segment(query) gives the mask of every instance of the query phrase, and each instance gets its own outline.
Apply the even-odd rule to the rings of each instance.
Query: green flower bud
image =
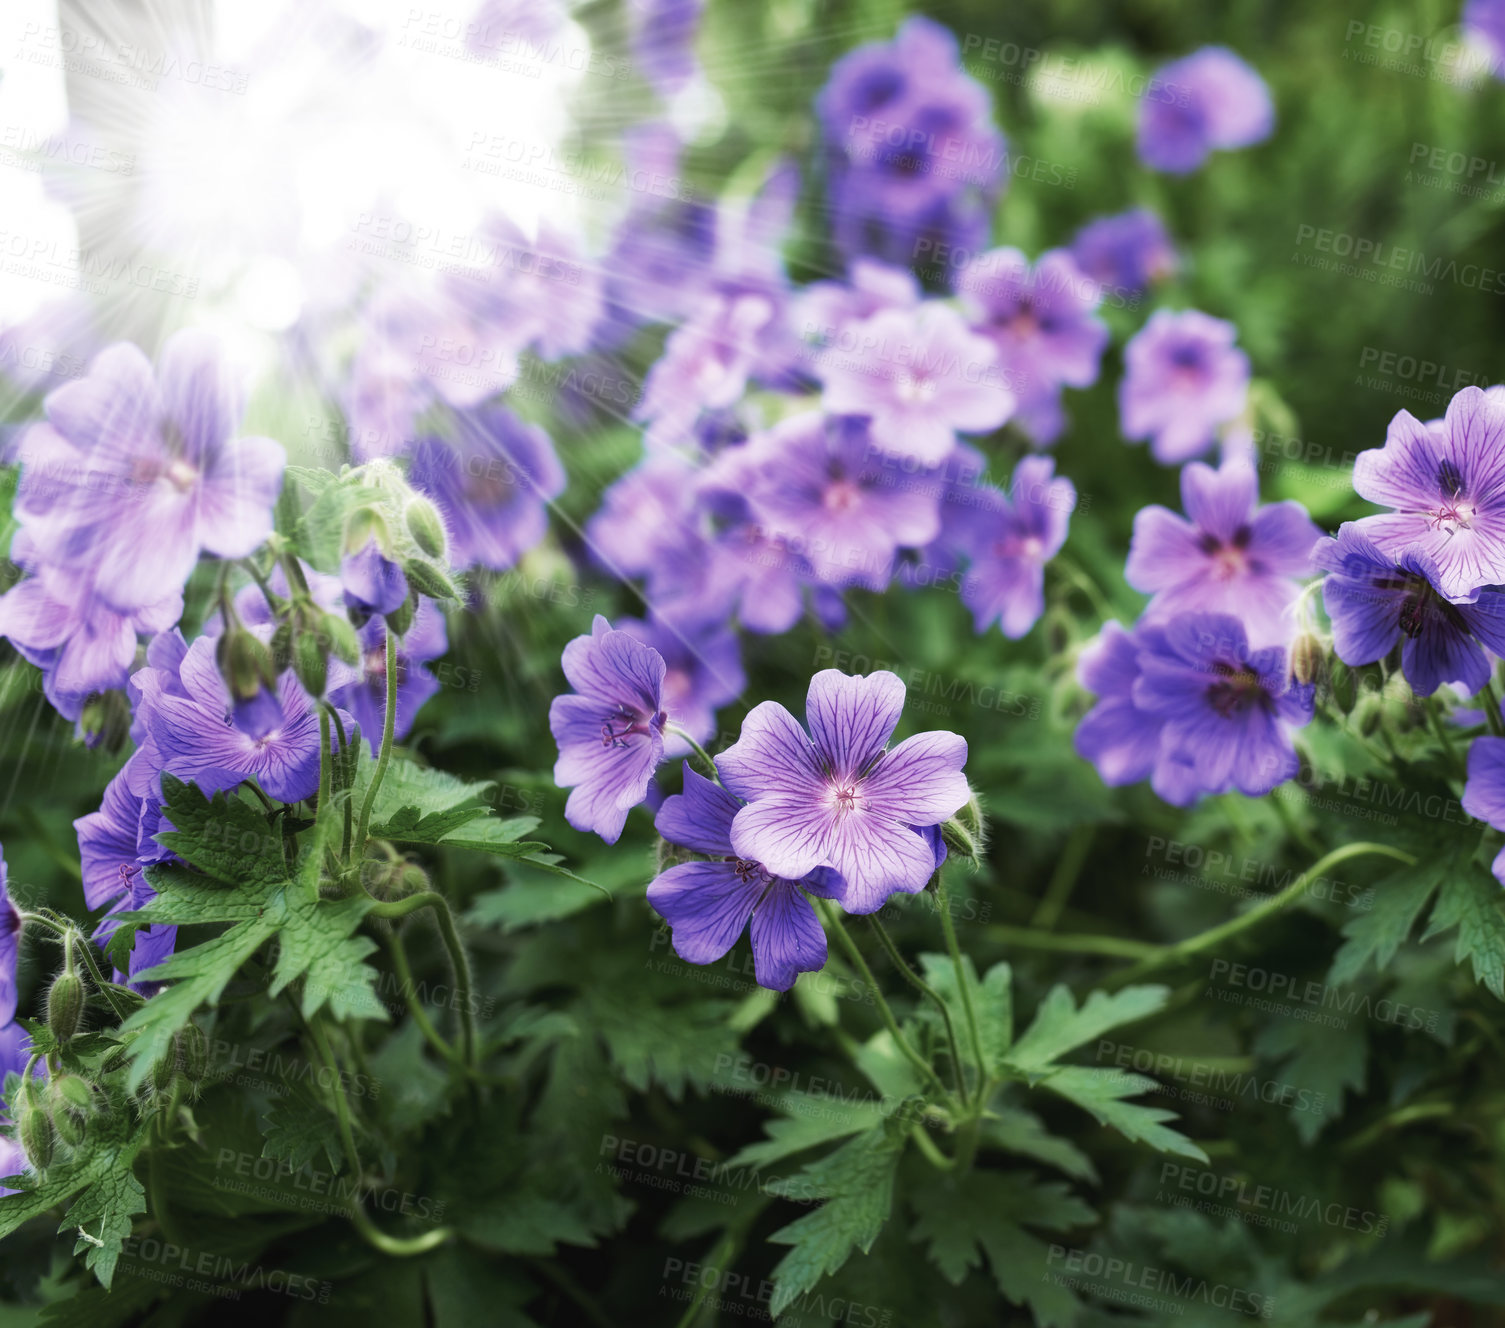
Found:
[[[411,626],[417,605],[417,594],[414,590],[400,607],[385,616],[385,621],[389,630],[399,638],[405,635]]]
[[[327,684],[328,662],[323,641],[314,633],[300,632],[294,641],[293,666],[298,679],[310,696],[317,698],[323,696]]]
[[[277,669],[272,650],[243,627],[232,626],[222,634],[216,647],[216,658],[219,669],[228,686],[232,699],[251,700],[264,691],[275,691],[277,684]]]
[[[320,621],[320,627],[329,643],[333,654],[348,664],[354,665],[360,662],[361,651],[357,631],[345,616],[333,613],[325,613]]]
[[[129,702],[124,692],[114,690],[93,694],[87,701],[80,716],[80,726],[90,745],[99,745],[112,752],[119,751],[128,735],[131,719]]]
[[[1291,651],[1291,665],[1292,675],[1297,684],[1312,684],[1321,677],[1326,661],[1326,652],[1321,642],[1313,633],[1303,632],[1293,643]]]
[[[176,1041],[167,1050],[152,1066],[151,1081],[154,1093],[160,1096],[165,1096],[170,1092],[172,1081],[176,1077],[179,1067],[179,1058]]]
[[[1333,659],[1330,669],[1331,691],[1333,700],[1339,711],[1346,715],[1352,712],[1357,698],[1357,679],[1353,669],[1339,660]]]
[[[438,510],[430,500],[420,495],[415,495],[408,503],[404,512],[405,521],[409,532],[421,551],[434,559],[443,560],[448,542]]]
[[[417,863],[405,862],[396,876],[395,885],[398,896],[420,893],[429,889],[432,883],[426,872]]]
[[[374,540],[383,555],[391,555],[392,539],[386,520],[376,507],[363,507],[355,510],[346,519],[342,542],[343,554],[350,555],[358,553]]]
[[[83,1010],[85,995],[82,979],[74,972],[66,970],[55,978],[47,994],[46,1005],[47,1022],[52,1033],[59,1043],[66,1043],[78,1030]]]
[[[85,1141],[87,1129],[85,1121],[72,1113],[54,1107],[51,1114],[51,1123],[58,1138],[70,1147],[78,1147]]]
[[[55,1133],[46,1113],[27,1094],[27,1105],[22,1111],[18,1126],[19,1138],[27,1158],[33,1168],[42,1172],[50,1163],[54,1154]]]
[[[77,1147],[84,1141],[87,1131],[87,1119],[94,1107],[94,1090],[88,1082],[78,1075],[64,1074],[53,1078],[49,1090],[49,1113],[52,1124],[59,1138],[71,1147]]]
[[[453,582],[437,565],[424,559],[414,558],[404,564],[403,571],[412,589],[421,594],[440,600],[457,598],[458,592]]]

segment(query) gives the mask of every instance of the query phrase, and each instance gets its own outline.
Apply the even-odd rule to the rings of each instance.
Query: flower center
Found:
[[[199,478],[198,470],[188,462],[180,458],[176,458],[169,463],[164,473],[169,482],[181,493],[185,493],[195,487]]]
[[[933,380],[906,372],[902,372],[897,375],[895,382],[895,393],[900,401],[907,404],[923,404],[933,399],[936,393],[936,385]]]
[[[836,786],[832,792],[832,799],[836,812],[843,817],[852,812],[857,810],[859,806],[857,785],[853,784],[842,786]]]
[[[661,711],[651,717],[630,712],[624,707],[619,707],[617,714],[604,720],[601,726],[601,744],[604,749],[627,747],[629,737],[641,735],[646,736],[657,729],[661,729],[667,719],[667,712]]]
[[[823,505],[827,510],[835,512],[848,512],[860,504],[862,495],[860,487],[849,479],[836,479],[827,486],[823,496]]]
[[[1216,713],[1223,718],[1231,718],[1245,713],[1265,700],[1265,692],[1258,675],[1245,666],[1219,663],[1212,667],[1221,677],[1208,688],[1207,694],[1209,702]]]

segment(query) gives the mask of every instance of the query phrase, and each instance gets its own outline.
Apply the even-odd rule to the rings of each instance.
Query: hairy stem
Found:
[[[386,666],[386,707],[383,719],[383,730],[377,764],[363,802],[352,847],[357,852],[364,852],[373,807],[390,762],[395,726],[395,716],[397,697],[397,674],[396,637],[389,626],[386,630],[385,652]]]
[[[936,875],[937,899],[940,909],[943,930],[955,972],[979,1077],[977,1099],[980,1107],[990,1071],[983,1049],[968,977],[966,973],[949,909],[943,878],[939,870]]]
[[[875,915],[869,915],[869,921],[896,969],[913,987],[934,1003],[941,1014],[944,1023],[958,1096],[964,1106],[969,1100],[969,1093],[965,1072],[965,1066],[949,1009],[938,993],[915,972],[903,958],[889,934]]]
[[[466,1065],[474,1068],[477,1063],[477,1050],[472,1003],[472,984],[469,963],[447,902],[442,895],[432,891],[424,891],[401,899],[377,904],[370,911],[370,915],[395,921],[423,908],[433,909],[455,972],[455,983],[460,1006],[459,1012],[463,1058]]]

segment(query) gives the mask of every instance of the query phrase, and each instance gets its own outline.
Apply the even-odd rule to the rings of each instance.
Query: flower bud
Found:
[[[49,1090],[49,1116],[58,1137],[69,1146],[76,1147],[83,1142],[87,1131],[87,1119],[94,1106],[94,1094],[91,1085],[78,1075],[64,1074],[53,1078]]]
[[[28,1101],[20,1116],[18,1132],[22,1147],[31,1166],[38,1171],[43,1171],[50,1164],[54,1152],[55,1134],[47,1113],[31,1100],[28,1093]]]
[[[83,1010],[85,995],[82,979],[74,972],[67,969],[55,978],[47,994],[46,1001],[47,1022],[50,1030],[59,1043],[66,1043],[78,1030]]]
[[[320,626],[329,644],[334,655],[348,664],[355,665],[360,662],[361,652],[359,638],[355,629],[347,618],[340,614],[325,613],[320,621]]]
[[[1326,659],[1326,652],[1320,640],[1313,633],[1305,632],[1297,637],[1291,648],[1291,675],[1298,684],[1307,685],[1316,682],[1322,675]]]
[[[405,635],[411,626],[417,605],[417,596],[415,591],[398,607],[385,615],[386,625],[391,632],[399,638]]]
[[[227,627],[216,647],[216,660],[231,697],[233,723],[241,732],[255,739],[263,738],[283,724],[284,717],[277,689],[277,670],[272,651],[253,634],[238,625]]]
[[[438,510],[430,500],[420,495],[414,495],[405,508],[404,517],[409,532],[420,550],[432,558],[442,560],[445,555],[447,544],[444,528]]]
[[[380,511],[374,507],[361,507],[350,513],[345,522],[342,539],[342,552],[344,556],[359,554],[370,544],[374,542],[378,552],[384,555],[390,553],[392,546],[391,536],[386,522]]]
[[[406,562],[403,569],[409,584],[416,592],[440,600],[457,598],[458,592],[453,582],[437,565],[424,559],[414,558]]]
[[[207,1034],[197,1024],[189,1023],[175,1035],[175,1042],[179,1055],[180,1068],[190,1083],[198,1084],[205,1078],[209,1070],[210,1048]]]
[[[304,631],[298,634],[294,641],[293,667],[298,680],[311,697],[318,698],[323,696],[327,684],[328,670],[328,661],[323,642],[313,633]]]
[[[91,749],[101,746],[114,753],[122,747],[129,732],[131,717],[129,701],[123,691],[111,690],[101,693],[95,693],[88,698],[79,717],[78,732],[87,747]]]

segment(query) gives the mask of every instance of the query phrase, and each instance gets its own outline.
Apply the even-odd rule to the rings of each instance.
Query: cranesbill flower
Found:
[[[1054,477],[1054,460],[1048,457],[1027,456],[1018,463],[1008,493],[990,491],[989,500],[960,514],[960,540],[972,563],[962,581],[961,598],[974,615],[975,629],[979,634],[997,620],[1005,636],[1015,640],[1026,634],[1044,611],[1044,564],[1059,551],[1067,536],[1070,514],[1076,503],[1076,492],[1070,480]]]
[[[96,596],[121,613],[161,604],[181,591],[202,550],[223,558],[247,557],[270,535],[285,458],[281,445],[265,437],[234,437],[242,403],[212,336],[191,328],[174,334],[163,347],[156,376],[142,351],[126,342],[109,347],[95,359],[87,376],[65,384],[44,399],[48,422],[31,427],[22,443],[23,472],[15,510],[41,561],[91,575]]]
[[[1298,762],[1291,738],[1292,729],[1308,723],[1312,713],[1313,687],[1293,684],[1288,673],[1285,650],[1277,646],[1251,651],[1243,624],[1230,614],[1189,613],[1164,624],[1163,635],[1148,640],[1138,656],[1139,675],[1131,687],[1134,706],[1164,720],[1160,758],[1188,766],[1197,793],[1222,793],[1235,788],[1249,796],[1261,796],[1297,772]]]
[[[856,342],[847,332],[848,328],[885,309],[911,308],[921,303],[922,293],[918,279],[907,269],[888,265],[866,257],[858,257],[852,262],[847,282],[821,281],[806,286],[794,299],[791,311],[794,324],[802,340],[814,344],[850,343],[849,348],[855,348]]]
[[[708,743],[717,733],[716,709],[738,698],[746,684],[738,637],[724,621],[699,623],[660,618],[649,621],[620,617],[615,625],[656,651],[665,660],[666,670],[662,686],[662,704],[675,723],[699,743]],[[670,732],[665,739],[665,756],[686,755],[691,749],[685,738]]]
[[[450,540],[449,560],[457,567],[481,566],[504,571],[542,540],[547,530],[547,505],[564,491],[566,476],[546,432],[537,425],[527,423],[503,406],[488,406],[460,417],[454,444],[434,438],[426,439],[416,447],[409,477],[413,485],[432,498],[443,516]]]
[[[994,343],[969,331],[958,312],[933,300],[910,310],[891,309],[880,312],[849,330],[858,348],[853,352],[838,344],[819,357],[814,368],[824,387],[822,405],[835,414],[865,415],[871,420],[871,440],[884,451],[932,465],[943,461],[956,445],[956,432],[988,432],[1002,425],[1014,411],[1017,400],[998,373]]]
[[[141,694],[141,717],[148,734],[153,755],[162,768],[210,793],[234,787],[252,777],[268,796],[290,803],[312,796],[317,791],[319,768],[319,727],[316,708],[290,669],[278,681],[284,723],[260,739],[245,734],[232,723],[230,693],[215,663],[215,638],[201,635],[183,652],[176,676],[150,662],[131,679]],[[347,732],[352,721],[342,713]]]
[[[962,770],[968,753],[965,739],[949,731],[919,734],[886,750],[903,708],[906,689],[899,677],[883,670],[864,677],[824,669],[812,679],[807,697],[808,734],[784,706],[768,700],[755,707],[744,722],[738,742],[717,759],[726,788],[749,802],[735,816],[730,838],[737,856],[759,862],[770,874],[797,881],[823,865],[843,877],[842,907],[853,913],[874,913],[895,891],[922,891],[936,869],[933,848],[915,829],[941,823],[961,808],[971,795]]]
[[[1072,241],[1071,252],[1080,269],[1103,287],[1121,295],[1138,295],[1154,283],[1173,274],[1178,266],[1178,258],[1165,227],[1156,214],[1146,208],[1136,208],[1119,214],[1098,218],[1080,229]]]
[[[1385,554],[1394,557],[1413,546],[1435,562],[1438,590],[1447,599],[1471,598],[1480,587],[1505,583],[1505,400],[1470,385],[1451,398],[1443,421],[1424,424],[1406,411],[1399,411],[1390,423],[1384,448],[1362,451],[1355,460],[1353,482],[1358,495],[1395,511],[1361,518],[1359,528]]]
[[[1482,736],[1475,739],[1470,746],[1467,764],[1467,778],[1461,803],[1464,811],[1470,816],[1486,822],[1496,829],[1505,829],[1505,738]],[[1505,885],[1505,847],[1495,857],[1492,867],[1494,875]]]
[[[1151,440],[1151,452],[1161,464],[1178,464],[1208,450],[1218,426],[1236,418],[1245,408],[1250,372],[1248,357],[1235,346],[1236,330],[1232,324],[1195,310],[1158,310],[1125,348],[1125,373],[1118,396],[1123,434],[1131,441]]]
[[[663,707],[662,690],[666,669],[664,658],[626,632],[613,630],[604,616],[596,615],[591,635],[577,637],[566,646],[560,664],[575,693],[555,697],[550,707],[550,728],[561,752],[553,770],[557,786],[573,788],[566,805],[566,818],[576,829],[598,833],[608,844],[618,841],[629,810],[644,800],[650,781],[664,754],[664,728],[669,718]]]
[[[1131,587],[1153,595],[1145,619],[1159,622],[1196,609],[1241,617],[1255,646],[1288,643],[1298,627],[1287,612],[1300,590],[1295,579],[1311,572],[1311,552],[1321,533],[1300,504],[1292,500],[1258,507],[1258,478],[1253,466],[1241,458],[1231,458],[1217,470],[1197,461],[1186,465],[1181,472],[1182,501],[1190,521],[1156,504],[1137,513],[1125,574]]]
[[[784,537],[795,552],[806,557],[819,580],[835,586],[857,584],[879,591],[887,585],[897,549],[926,545],[939,532],[939,487],[897,462],[886,464],[872,441],[866,420],[853,416],[829,417],[815,411],[785,418],[765,434],[745,445],[747,464],[758,468],[757,487],[750,492],[750,504],[768,530]]]
[[[644,77],[661,97],[670,98],[691,82],[697,70],[693,47],[706,0],[646,0],[628,7],[633,57]]]
[[[1213,149],[1233,149],[1252,145],[1268,137],[1274,127],[1274,108],[1265,83],[1249,65],[1226,48],[1211,45],[1160,69],[1150,83],[1141,101],[1138,134],[1138,152],[1145,164],[1159,171],[1182,174],[1198,169]]]
[[[407,633],[398,639],[395,657],[397,669],[397,703],[394,721],[394,738],[400,742],[410,731],[418,710],[439,689],[439,680],[423,665],[443,655],[448,647],[444,613],[428,598],[421,597]],[[387,685],[386,638],[390,629],[383,618],[371,617],[357,634],[361,652],[358,678],[330,689],[329,700],[349,711],[374,749],[379,746],[385,717]]]
[[[1402,670],[1415,693],[1429,696],[1444,682],[1458,683],[1470,696],[1488,683],[1492,667],[1481,645],[1498,654],[1505,654],[1505,589],[1494,586],[1481,589],[1473,603],[1451,603],[1436,590],[1437,567],[1426,553],[1413,547],[1394,556],[1381,551],[1367,536],[1361,523],[1344,523],[1336,538],[1323,540],[1314,553],[1314,562],[1329,572],[1323,583],[1324,603],[1333,626],[1335,650],[1346,664],[1363,665],[1386,657],[1398,640],[1402,641]]]
[[[674,951],[689,963],[710,964],[730,951],[750,921],[755,978],[762,987],[788,991],[800,972],[822,969],[828,955],[825,934],[806,893],[833,899],[842,893],[843,881],[831,870],[819,867],[797,880],[775,876],[758,862],[740,856],[732,844],[733,823],[743,804],[726,790],[684,765],[684,792],[667,798],[657,814],[656,826],[663,839],[707,856],[712,860],[684,862],[666,869],[647,889],[648,903],[672,926]]]
[[[0,1024],[8,1024],[14,1019],[18,1002],[17,977],[22,922],[19,912],[11,900],[7,889],[7,869],[4,859],[0,855]]]

